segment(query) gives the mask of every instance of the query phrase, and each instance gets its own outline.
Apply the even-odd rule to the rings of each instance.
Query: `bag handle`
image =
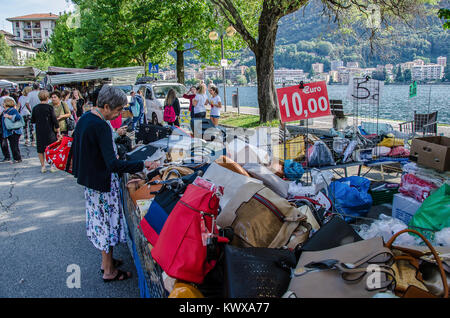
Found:
[[[421,238],[423,240],[430,250],[434,257],[438,266],[442,281],[444,289],[444,293],[443,298],[448,298],[448,294],[449,290],[448,289],[448,285],[446,275],[444,271],[443,265],[438,253],[437,252],[428,240],[419,232],[415,230],[409,229],[405,229],[393,235],[390,240],[386,243],[386,247],[390,249],[392,249],[393,244],[397,237],[404,233],[408,233],[407,232],[415,234]]]

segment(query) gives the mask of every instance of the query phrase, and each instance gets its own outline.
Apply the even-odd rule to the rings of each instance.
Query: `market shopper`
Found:
[[[211,86],[209,90],[211,97],[208,101],[208,103],[211,107],[210,118],[214,126],[218,126],[219,121],[220,117],[220,110],[222,106],[221,99],[219,95],[219,90],[217,86]]]
[[[74,108],[76,115],[76,116],[78,119],[83,115],[84,111],[85,100],[82,97],[79,91],[79,90],[76,89],[72,91],[71,101],[72,103],[72,107]]]
[[[192,102],[193,106],[193,115],[191,118],[191,129],[193,133],[194,131],[194,122],[197,118],[198,119],[206,118],[206,113],[205,102],[206,104],[208,98],[206,94],[206,85],[203,83],[201,83],[198,88],[195,97]]]
[[[87,236],[94,246],[101,251],[103,276],[104,282],[109,282],[117,280],[125,280],[131,277],[131,273],[117,269],[121,262],[113,258],[113,247],[126,240],[123,208],[121,204],[118,173],[133,173],[157,167],[158,163],[139,161],[122,161],[117,158],[117,150],[113,138],[113,130],[109,122],[117,118],[127,103],[127,98],[124,92],[116,87],[104,85],[99,93],[96,107],[89,111],[79,119],[73,135],[73,142],[71,150],[73,157],[73,166],[72,173],[77,179],[78,184],[84,186],[86,205],[86,222]]]
[[[48,104],[49,96],[49,92],[45,90],[40,91],[38,96],[41,102],[32,109],[31,121],[36,127],[36,143],[38,156],[41,164],[41,172],[44,173],[47,171],[45,165],[44,153],[47,146],[55,142],[60,136],[60,129],[58,121],[55,114],[53,106]],[[50,171],[53,172],[57,171],[56,167],[52,166],[51,167]]]
[[[11,149],[13,160],[14,158],[14,163],[18,163],[22,162],[19,145],[20,136],[22,135],[22,126],[15,129],[8,129],[6,126],[5,121],[9,120],[10,121],[15,123],[21,121],[22,117],[19,113],[16,108],[16,101],[12,98],[4,98],[4,107],[5,109],[3,113],[2,122],[2,132],[3,138],[8,140]]]
[[[28,86],[23,89],[22,96],[19,98],[18,107],[19,114],[23,117],[25,124],[24,129],[23,127],[24,133],[25,145],[28,146],[33,142],[34,142],[33,125],[31,123],[31,107],[29,101],[29,94],[32,90],[32,87]]]
[[[51,105],[52,105],[54,109],[55,115],[58,121],[61,134],[67,136],[69,132],[67,126],[66,119],[70,117],[71,115],[69,107],[65,102],[61,100],[62,95],[61,94],[58,90],[56,90],[50,93],[51,100]]]
[[[193,86],[189,89],[189,91],[183,95],[183,98],[188,99],[190,103],[189,106],[189,110],[191,118],[193,117],[193,106],[192,102],[196,95],[197,91],[197,87]]]
[[[164,109],[172,107],[173,110],[175,115],[175,120],[173,121],[168,122],[169,125],[173,125],[180,126],[179,121],[180,113],[181,109],[179,101],[176,95],[176,91],[174,89],[170,89],[167,94],[164,104]]]

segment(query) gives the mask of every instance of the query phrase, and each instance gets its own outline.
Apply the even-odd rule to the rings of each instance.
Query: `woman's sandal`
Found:
[[[113,264],[115,268],[120,267],[122,264],[123,266],[123,261],[121,260],[113,259]],[[101,272],[104,273],[104,271],[105,270],[101,269]]]
[[[128,274],[128,273],[124,271],[120,270],[119,269],[117,274],[114,278],[110,279],[107,279],[103,278],[104,282],[106,283],[114,281],[123,281],[128,279],[132,277],[131,272],[129,277]],[[121,278],[123,279],[120,279]]]

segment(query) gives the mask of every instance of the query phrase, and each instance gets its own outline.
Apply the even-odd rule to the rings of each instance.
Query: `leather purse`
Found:
[[[154,198],[155,194],[150,193],[160,190],[162,185],[158,184],[151,185],[150,182],[161,180],[160,176],[155,176],[151,181],[147,182],[144,180],[137,179],[128,181],[127,186],[130,196],[135,205],[137,204],[137,200],[148,200]]]
[[[228,157],[221,155],[220,157],[215,160],[215,163],[236,173],[238,173],[247,177],[251,177],[250,176],[244,168],[240,165]]]
[[[316,232],[306,242],[301,248],[301,251],[316,251],[325,250],[348,244],[356,242],[363,240],[353,228],[341,218],[335,215],[333,218],[326,223]]]
[[[258,247],[279,248],[289,245],[291,237],[294,236],[294,241],[296,245],[306,241],[309,236],[310,226],[306,221],[309,208],[305,206],[298,208],[287,201],[262,184],[256,183],[249,183],[238,187],[235,196],[225,207],[217,219],[217,223],[221,227],[231,226],[234,231],[234,238],[231,244],[235,246],[246,247]]]
[[[395,266],[393,267],[396,272],[399,281],[395,290],[396,295],[405,298],[436,298],[440,297],[444,298],[448,298],[448,282],[443,263],[439,254],[427,239],[418,231],[410,229],[405,229],[393,235],[391,239],[386,243],[386,247],[392,250],[395,256]],[[439,288],[439,295],[431,293],[429,288],[426,287],[420,269],[420,260],[430,253],[411,247],[402,247],[393,245],[398,236],[408,232],[417,235],[423,240],[433,256],[434,261],[437,266],[442,285],[438,284]]]
[[[254,178],[262,181],[266,186],[279,195],[284,198],[288,198],[289,183],[282,179],[276,175],[270,170],[264,166],[256,163],[246,163],[243,167],[250,175],[250,176]]]
[[[225,270],[225,298],[280,298],[285,292],[289,284],[291,269],[295,268],[296,262],[295,256],[293,252],[287,249],[257,248],[242,248],[226,245],[224,254]]]
[[[326,250],[302,253],[291,280],[287,292],[283,297],[288,298],[371,298],[377,293],[386,291],[395,287],[395,279],[394,272],[391,268],[393,261],[393,255],[390,249],[385,248],[381,236],[349,244]]]

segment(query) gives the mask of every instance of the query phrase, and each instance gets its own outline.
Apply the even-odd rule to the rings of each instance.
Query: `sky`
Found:
[[[59,14],[59,12],[70,11],[72,5],[70,0],[68,4],[66,0],[0,0],[0,29],[4,30],[8,32],[12,33],[12,23],[6,20],[6,18],[20,16],[37,13],[46,13]]]

